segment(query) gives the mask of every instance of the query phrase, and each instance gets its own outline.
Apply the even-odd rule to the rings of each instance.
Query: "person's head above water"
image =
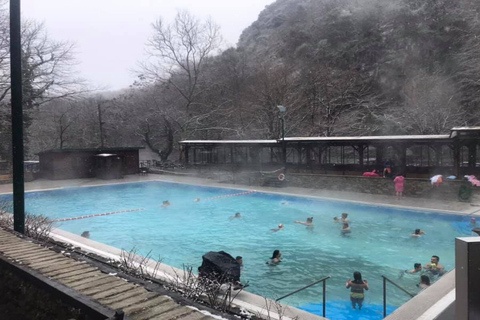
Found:
[[[314,222],[313,221],[313,217],[309,217],[308,219],[307,217],[307,222],[310,223]]]
[[[354,281],[352,282],[359,284],[363,284],[362,276],[360,272],[356,271],[353,273]]]
[[[421,263],[414,263],[414,269],[417,270],[421,270],[422,268],[422,267]]]
[[[421,283],[429,286],[430,284],[430,278],[426,275],[421,275],[421,281],[420,281]]]
[[[237,212],[236,214],[235,212],[235,217],[238,217],[236,218],[241,217],[241,213]]]
[[[419,235],[421,230],[419,229],[415,229],[414,234]]]
[[[273,255],[272,253],[272,257],[271,259],[279,258],[281,257],[281,253],[280,250],[274,250]]]
[[[243,266],[243,257],[239,256],[237,256],[236,259],[237,263],[241,266]]]
[[[278,226],[279,229],[280,227],[280,229],[284,227],[284,224],[280,223]]]
[[[339,218],[338,217],[334,217],[333,220],[335,222],[339,221]]]
[[[348,213],[342,213],[341,217],[342,219],[346,219],[348,217]]]

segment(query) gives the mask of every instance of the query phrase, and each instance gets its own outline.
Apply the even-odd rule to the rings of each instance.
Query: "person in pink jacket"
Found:
[[[397,175],[393,181],[395,185],[396,196],[398,200],[399,199],[403,196],[404,184],[404,182],[405,178],[401,175]]]

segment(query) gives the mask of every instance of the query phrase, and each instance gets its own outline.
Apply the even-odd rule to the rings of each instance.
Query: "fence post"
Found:
[[[455,239],[455,277],[456,287],[455,316],[455,320],[467,320],[480,319],[480,291],[480,237],[464,237]]]

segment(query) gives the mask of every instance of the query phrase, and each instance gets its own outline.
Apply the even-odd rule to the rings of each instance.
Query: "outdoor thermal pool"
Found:
[[[62,222],[57,223],[59,228],[79,235],[84,231],[89,231],[90,239],[129,251],[134,247],[144,254],[152,250],[152,257],[162,257],[164,263],[181,269],[183,264],[192,265],[195,271],[202,261],[202,255],[209,251],[225,251],[234,256],[242,256],[245,265],[241,280],[250,284],[247,291],[271,298],[277,298],[325,276],[331,276],[327,283],[327,317],[334,319],[381,319],[382,291],[382,274],[388,277],[413,293],[418,292],[419,275],[406,275],[402,270],[411,269],[416,261],[426,265],[432,255],[438,255],[448,271],[454,268],[454,237],[470,235],[469,217],[357,204],[353,203],[254,192],[245,194],[244,190],[202,187],[154,181],[95,187],[67,188],[51,191],[26,193],[26,212],[42,214],[54,219],[75,217],[93,214],[138,209],[145,210]],[[362,311],[350,310],[349,291],[345,287],[346,280],[352,278],[353,271],[360,271],[370,285]],[[281,301],[320,314],[321,308],[321,285],[320,284]],[[408,300],[408,295],[389,287],[388,302],[390,312]],[[349,213],[351,235],[341,236],[341,224],[332,221],[343,212]],[[276,248],[282,251],[283,260],[277,267],[265,264]],[[314,228],[294,223],[295,219],[305,221],[307,217],[313,217]],[[426,235],[419,238],[409,237],[416,227],[426,231]],[[270,232],[282,222],[286,228],[278,232]],[[169,200],[172,206],[161,208],[163,200]],[[229,219],[237,212],[241,213],[242,219]],[[240,193],[244,195],[225,196]]]

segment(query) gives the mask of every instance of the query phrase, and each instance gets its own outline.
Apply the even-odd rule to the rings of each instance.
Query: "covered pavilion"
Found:
[[[208,166],[219,167],[226,166],[256,168],[263,170],[270,168],[286,167],[290,172],[306,172],[332,174],[355,175],[362,172],[376,170],[382,171],[387,162],[392,165],[394,173],[406,174],[410,177],[423,177],[435,174],[452,174],[458,176],[480,173],[480,162],[478,158],[480,139],[480,127],[456,127],[451,129],[450,134],[440,135],[403,135],[381,136],[325,137],[285,137],[284,141],[280,139],[274,140],[185,140],[179,142],[181,153],[181,160],[185,166]],[[285,143],[286,161],[283,160],[283,143]]]

